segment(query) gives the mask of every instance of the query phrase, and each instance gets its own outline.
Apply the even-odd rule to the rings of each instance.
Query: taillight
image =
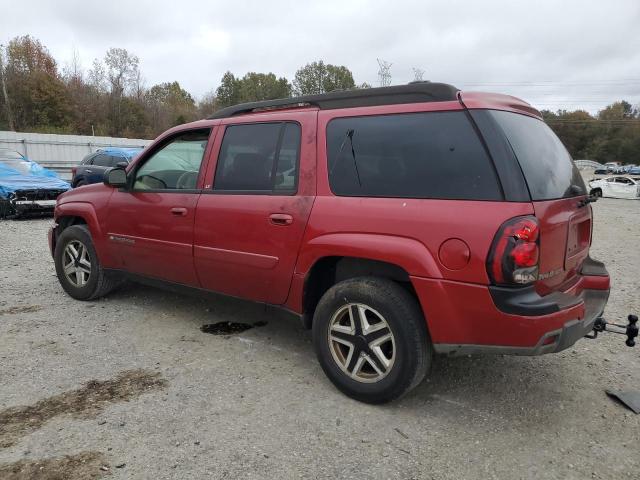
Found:
[[[494,239],[487,261],[487,269],[492,282],[499,285],[528,284],[537,280],[538,276],[539,242],[539,226],[536,218],[531,216],[525,216],[511,219],[504,223],[500,228]]]

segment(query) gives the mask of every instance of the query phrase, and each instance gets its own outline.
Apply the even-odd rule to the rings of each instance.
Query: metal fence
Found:
[[[27,133],[7,131],[0,131],[0,148],[8,148],[19,152],[36,162],[59,173],[62,178],[69,180],[71,176],[71,167],[78,165],[84,156],[99,149],[111,146],[120,147],[144,147],[151,143],[151,140],[109,137]]]

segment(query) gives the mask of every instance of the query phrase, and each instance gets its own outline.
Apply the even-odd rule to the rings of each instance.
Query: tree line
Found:
[[[309,63],[297,70],[292,81],[271,73],[249,72],[240,77],[229,71],[222,75],[219,86],[197,100],[176,81],[157,84],[147,87],[136,55],[122,48],[110,48],[101,59],[96,59],[88,70],[83,69],[77,54],[62,69],[40,40],[27,35],[13,38],[0,52],[0,130],[141,138],[153,138],[166,129],[179,124],[206,117],[221,108],[239,103],[358,88],[370,88],[369,84],[355,82],[352,72],[345,66],[328,64],[320,60]],[[616,161],[640,164],[640,111],[624,100],[608,106],[594,115],[583,110],[569,111],[543,111],[543,117],[565,144],[574,158],[594,159],[601,162]]]

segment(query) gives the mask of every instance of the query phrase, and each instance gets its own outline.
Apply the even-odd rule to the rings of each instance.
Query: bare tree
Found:
[[[2,89],[3,96],[7,117],[9,128],[13,132],[15,129],[14,122],[6,86],[5,80],[4,69],[4,54],[5,46],[0,44],[0,82]]]
[[[390,69],[393,64],[384,60],[378,59],[377,60],[379,67],[378,75],[380,86],[383,87],[391,85],[392,78]]]

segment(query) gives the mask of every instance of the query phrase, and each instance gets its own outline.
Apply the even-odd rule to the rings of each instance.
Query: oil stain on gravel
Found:
[[[98,452],[82,452],[78,454],[37,460],[22,460],[7,464],[0,464],[0,478],[4,480],[78,480],[99,478],[109,473],[109,468],[105,466],[103,455]]]
[[[115,378],[104,381],[92,380],[79,389],[62,393],[42,400],[33,405],[13,407],[0,411],[0,448],[6,448],[16,443],[18,439],[38,429],[45,423],[55,417],[67,414],[83,417],[94,417],[104,409],[108,404],[127,401],[148,391],[166,387],[167,381],[161,378],[159,373],[142,370],[123,371]]]
[[[252,324],[244,323],[237,323],[224,321],[212,324],[206,324],[201,326],[200,330],[205,333],[216,335],[229,335],[243,332],[254,327],[259,327],[267,325],[267,322],[263,321],[259,321]]]

